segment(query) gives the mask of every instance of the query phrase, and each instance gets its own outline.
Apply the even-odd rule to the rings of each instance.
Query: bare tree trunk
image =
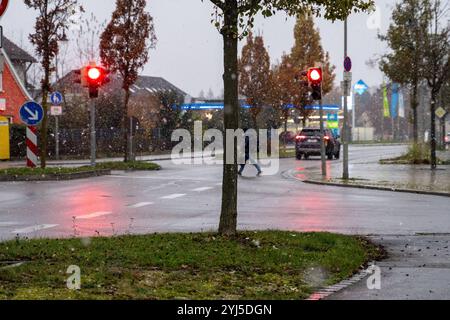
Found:
[[[225,107],[224,112],[224,124],[225,130],[230,129],[237,130],[239,125],[238,77],[238,34],[238,7],[237,0],[227,0],[226,8],[224,11],[224,26],[222,32],[224,44],[224,103]],[[237,150],[235,141],[227,141],[227,136],[225,133],[225,150],[223,172],[222,205],[219,229],[219,234],[229,236],[237,234],[237,167]],[[231,143],[234,145],[234,164],[226,164],[227,154],[227,145]]]
[[[418,87],[416,83],[413,88],[413,92],[411,98],[411,107],[413,110],[413,130],[414,144],[418,144],[419,139],[418,128]]]
[[[287,133],[288,129],[287,128],[288,118],[286,115],[284,122],[284,146],[285,150],[287,146]]]
[[[50,71],[48,70],[44,70],[45,74],[42,86],[42,105],[44,114],[41,126],[40,134],[41,142],[41,148],[40,152],[41,168],[45,170],[47,163],[47,159],[48,139],[47,135],[48,121],[48,105],[47,103],[49,90],[50,84],[49,86]]]
[[[124,162],[128,162],[131,160],[131,156],[129,153],[130,130],[129,126],[128,109],[128,105],[130,97],[130,92],[128,87],[126,90],[125,88],[125,96],[123,110],[123,115],[122,117],[124,134],[123,138],[124,156]]]
[[[259,110],[253,110],[257,108],[258,107],[254,107],[253,109],[252,107],[252,116],[253,128],[251,129],[258,130],[258,120]]]
[[[436,125],[436,114],[435,116],[436,109],[436,94],[433,89],[432,91],[431,104],[431,111],[430,109],[431,115],[431,169],[434,170],[437,168],[437,159],[436,152],[437,146]]]

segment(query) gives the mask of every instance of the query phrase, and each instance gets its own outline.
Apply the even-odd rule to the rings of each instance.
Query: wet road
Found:
[[[321,162],[317,160],[301,161],[286,159],[281,161],[279,172],[275,175],[256,178],[254,168],[249,166],[239,184],[239,228],[244,229],[279,229],[301,231],[327,231],[351,234],[374,235],[373,240],[385,246],[390,255],[388,260],[381,262],[382,290],[368,290],[364,280],[329,298],[338,299],[450,299],[450,270],[448,245],[450,241],[450,198],[401,193],[309,185],[302,183],[299,179],[318,172]],[[205,231],[216,230],[219,218],[221,194],[221,166],[177,166],[168,161],[162,161],[163,170],[159,172],[139,172],[129,173],[117,172],[110,176],[74,181],[0,183],[0,240],[17,237],[66,237],[75,236],[86,237],[117,234],[184,231]],[[397,156],[405,150],[404,146],[351,147],[351,163],[374,165],[381,158]],[[327,162],[330,174],[340,172],[342,163],[338,162]]]
[[[161,161],[164,170],[156,172],[115,173],[111,176],[74,181],[52,182],[21,182],[0,184],[0,239],[10,239],[18,235],[22,237],[52,237],[109,235],[113,234],[184,231],[204,231],[215,230],[219,219],[221,192],[221,166],[175,165],[168,161]],[[255,169],[249,166],[239,185],[239,225],[241,229],[280,229],[302,231],[330,231],[350,234],[411,235],[418,233],[445,233],[450,231],[450,198],[375,191],[306,185],[288,175],[289,171],[304,172],[305,177],[321,166],[319,160],[301,161],[286,159],[281,161],[280,170],[277,175],[254,178]],[[382,157],[398,155],[404,150],[403,146],[376,147],[352,147],[351,152],[352,161],[376,162]],[[329,170],[340,170],[340,162],[328,162]]]

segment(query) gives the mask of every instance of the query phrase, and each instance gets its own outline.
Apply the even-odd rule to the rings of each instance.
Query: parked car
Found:
[[[448,133],[445,138],[445,144],[448,146],[450,146],[450,133]]]
[[[296,136],[295,132],[289,131],[285,132],[282,132],[280,135],[280,141],[282,144],[285,143],[289,145],[295,143]]]
[[[296,156],[299,161],[303,156],[306,160],[311,156],[321,156],[321,134],[320,129],[316,128],[304,128],[301,132],[296,138]],[[325,145],[326,151],[326,155],[329,160],[337,159],[341,158],[340,157],[341,144],[339,140],[339,136],[335,136],[331,130],[327,129],[324,132]]]

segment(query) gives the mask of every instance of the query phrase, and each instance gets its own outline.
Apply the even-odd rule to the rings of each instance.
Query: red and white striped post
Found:
[[[32,168],[33,168],[37,167],[38,163],[38,152],[39,154],[38,145],[37,132],[37,128],[33,126],[28,126],[26,131],[26,135],[27,157],[27,167]]]

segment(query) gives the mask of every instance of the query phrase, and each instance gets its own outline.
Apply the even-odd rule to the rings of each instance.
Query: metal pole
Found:
[[[89,99],[90,118],[91,125],[90,123],[90,128],[91,158],[91,166],[95,166],[96,164],[96,138],[95,117],[95,101],[92,97],[91,99]]]
[[[57,116],[55,116],[55,152],[56,160],[59,160],[60,156],[59,153],[59,117]]]
[[[348,124],[348,97],[346,96],[346,92],[344,92],[344,115],[343,138],[343,179],[348,181],[349,177],[349,144],[348,146],[349,139],[348,135],[349,131]],[[344,28],[345,28],[344,35],[344,54],[346,58],[348,54],[348,46],[347,48],[348,43],[347,32],[348,32],[347,19],[345,19]],[[345,81],[345,91],[347,91],[349,85],[347,81]]]
[[[353,132],[355,132],[356,122],[356,95],[352,96],[352,103],[353,101],[352,108],[352,125],[350,138],[352,142],[353,140]]]
[[[135,160],[133,152],[133,118],[131,115],[129,118],[130,122],[129,123],[129,161],[133,161]]]
[[[322,176],[325,177],[327,176],[326,157],[325,139],[324,128],[324,120],[323,122],[324,114],[322,100],[319,101],[320,105],[320,126],[321,146],[321,152],[322,172]]]
[[[445,140],[446,134],[445,129],[446,131],[446,123],[445,125],[446,120],[446,116],[445,115],[442,119],[441,117],[441,134],[442,138],[441,140],[442,148],[444,151],[446,146],[445,144]]]

